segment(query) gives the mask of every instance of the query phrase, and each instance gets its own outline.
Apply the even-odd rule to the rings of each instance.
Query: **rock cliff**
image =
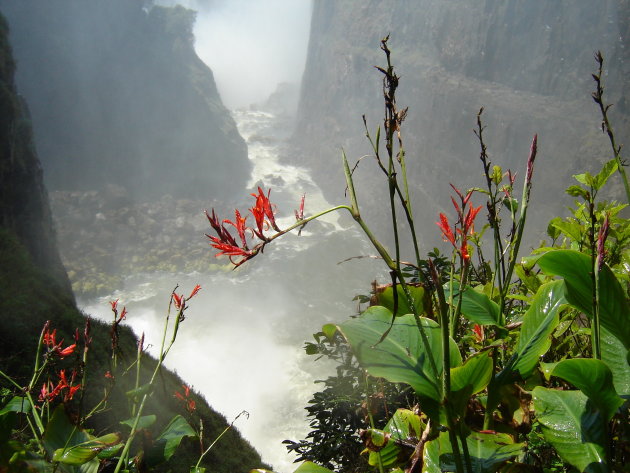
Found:
[[[225,198],[242,194],[250,169],[245,141],[239,135],[231,115],[222,104],[211,71],[197,56],[194,50],[192,29],[196,13],[181,7],[151,7],[148,2],[123,0],[93,1],[62,0],[54,2],[34,0],[0,0],[0,9],[8,19],[11,29],[11,39],[19,66],[16,79],[18,88],[30,104],[37,145],[49,190],[102,190],[105,184],[112,183],[125,187],[133,198],[140,200],[166,194],[189,198]]]
[[[629,142],[630,67],[629,2],[625,0],[504,1],[482,0],[359,1],[343,0],[332,2],[315,0],[310,39],[291,158],[311,167],[317,179],[334,202],[345,202],[343,175],[340,164],[340,150],[342,146],[352,162],[370,152],[361,117],[365,113],[371,133],[382,121],[381,74],[372,67],[386,62],[378,46],[384,36],[391,34],[389,45],[400,82],[398,105],[410,107],[403,132],[416,213],[425,226],[419,230],[429,246],[439,241],[439,233],[433,225],[438,212],[449,206],[449,182],[461,188],[483,185],[478,144],[472,132],[479,109],[485,107],[486,142],[493,162],[523,175],[530,142],[535,132],[539,134],[539,156],[535,173],[532,225],[544,230],[547,219],[569,201],[562,194],[575,172],[596,171],[600,163],[612,157],[609,145],[599,129],[600,118],[590,95],[594,87],[591,75],[597,68],[592,54],[600,49],[606,60],[606,92],[608,101],[615,102],[613,122],[622,141]],[[386,185],[373,163],[363,160],[356,174],[366,215],[383,224],[387,217],[376,202],[385,197]]]
[[[41,166],[37,156],[28,110],[25,101],[17,94],[14,77],[16,66],[9,46],[7,21],[0,14],[0,332],[2,336],[0,347],[0,369],[25,387],[32,376],[32,368],[41,329],[48,319],[65,340],[71,340],[76,327],[83,327],[86,318],[77,309],[71,289],[57,250],[47,193],[43,182]],[[263,464],[259,455],[233,428],[226,436],[224,443],[206,457],[205,466],[221,472],[248,471]],[[92,320],[92,338],[88,375],[90,389],[86,395],[86,404],[101,396],[105,372],[109,369],[110,326]],[[161,378],[163,383],[147,403],[147,411],[160,414],[159,428],[182,409],[171,393],[181,388],[183,382],[174,372],[164,369]],[[110,429],[128,416],[125,392],[133,387],[122,377],[109,399],[109,408],[100,416],[96,415],[89,426],[99,431]],[[214,440],[227,426],[227,420],[195,393],[197,400],[197,415],[203,420],[207,437]],[[169,464],[155,471],[188,471],[199,455],[199,446],[192,442],[182,446]],[[120,329],[120,346],[135,351],[137,340],[127,326]],[[3,450],[4,466],[16,444]],[[22,466],[17,454],[10,467],[21,470]],[[155,361],[146,358],[142,367],[147,372]],[[14,388],[3,379],[1,388]],[[7,399],[4,392],[1,403]]]

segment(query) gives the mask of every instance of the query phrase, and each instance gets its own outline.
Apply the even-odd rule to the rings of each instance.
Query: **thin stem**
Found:
[[[214,446],[233,426],[236,421],[240,416],[244,414],[249,417],[249,413],[246,411],[241,411],[236,417],[217,437],[200,456],[194,468],[194,472],[198,470],[201,462],[204,457]]]
[[[599,108],[602,116],[602,131],[605,131],[609,139],[613,153],[614,158],[617,163],[617,169],[622,179],[626,195],[627,202],[630,203],[630,186],[624,169],[625,165],[621,158],[621,145],[617,145],[612,127],[608,118],[607,113],[612,104],[605,104],[603,98],[604,88],[601,81],[603,70],[603,57],[600,50],[596,52],[595,57],[598,64],[598,72],[592,76],[596,83],[596,91],[591,94]]]

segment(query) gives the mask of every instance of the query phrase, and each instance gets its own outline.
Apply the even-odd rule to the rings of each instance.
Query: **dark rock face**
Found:
[[[53,2],[34,0],[0,0],[0,8],[7,17],[18,64],[17,85],[31,107],[37,145],[44,169],[47,186],[52,190],[102,190],[107,182],[123,186],[133,198],[139,200],[166,194],[190,198],[229,197],[244,188],[250,169],[245,141],[239,135],[232,117],[222,104],[211,72],[194,53],[192,29],[196,14],[183,8],[143,7],[141,2],[122,0],[101,1],[65,0]]]
[[[58,286],[55,290],[61,291],[69,299],[73,298],[69,282],[57,251],[47,194],[43,183],[41,167],[34,148],[30,118],[25,102],[17,95],[14,80],[15,66],[7,36],[7,26],[5,20],[0,15],[0,230],[6,233],[9,240],[23,246],[30,260]],[[2,271],[10,274],[14,269],[2,266]],[[8,252],[10,248],[4,247],[1,251]]]
[[[618,139],[628,142],[628,116],[630,58],[629,1],[607,0],[595,3],[587,0],[543,1],[424,0],[416,2],[344,0],[333,2],[315,1],[311,34],[291,158],[309,166],[334,203],[344,202],[344,181],[339,152],[343,146],[351,162],[370,152],[361,117],[365,113],[372,134],[382,122],[381,74],[372,67],[386,62],[379,48],[380,39],[391,33],[389,45],[400,82],[398,98],[399,108],[410,107],[403,134],[417,220],[426,223],[419,231],[432,244],[438,242],[439,232],[431,226],[439,211],[449,207],[449,182],[463,188],[483,185],[478,143],[473,134],[479,109],[484,106],[485,139],[492,162],[523,174],[531,140],[536,132],[539,136],[539,158],[536,166],[530,227],[545,228],[546,220],[567,203],[562,191],[570,183],[572,173],[598,170],[601,162],[612,158],[609,144],[599,129],[600,117],[590,95],[594,87],[591,75],[596,69],[593,53],[600,49],[606,60],[606,100],[619,104],[611,110]],[[386,185],[375,165],[367,159],[360,164],[356,176],[364,213],[378,222],[387,222],[387,215],[378,210],[386,200]],[[613,191],[622,186],[614,180]]]

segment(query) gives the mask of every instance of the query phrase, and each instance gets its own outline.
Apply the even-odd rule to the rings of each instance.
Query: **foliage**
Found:
[[[603,56],[595,55],[599,66],[593,97],[603,116],[602,131],[609,135],[614,156],[595,174],[579,174],[567,192],[577,199],[571,218],[552,220],[547,231],[553,242],[543,245],[521,261],[519,251],[527,218],[539,138],[534,136],[528,153],[520,199],[515,193],[516,173],[489,162],[480,109],[476,132],[487,187],[461,191],[453,185],[454,220],[441,212],[437,224],[453,251],[448,261],[434,251],[427,260],[420,257],[406,173],[406,158],[401,129],[407,111],[397,108],[396,95],[399,79],[392,66],[387,37],[380,44],[388,64],[377,68],[383,75],[384,123],[373,136],[365,126],[375,161],[388,186],[394,248],[390,251],[376,238],[362,216],[354,186],[353,171],[344,152],[342,158],[350,203],[305,218],[302,204],[294,225],[282,230],[276,226],[268,193],[259,188],[256,205],[249,210],[257,221],[257,229],[249,229],[237,210],[235,223],[208,217],[217,236],[211,236],[212,246],[230,257],[236,267],[258,255],[273,240],[332,210],[348,210],[390,272],[391,284],[374,285],[372,296],[358,299],[371,305],[358,316],[337,325],[327,324],[306,351],[339,359],[339,375],[328,380],[307,409],[312,420],[309,440],[285,443],[303,459],[343,471],[435,472],[556,471],[568,469],[589,472],[622,471],[630,458],[629,387],[630,314],[627,291],[630,250],[627,220],[620,213],[627,204],[598,201],[598,193],[615,174],[628,186],[620,154],[608,117],[601,83]],[[384,379],[390,391],[398,386],[413,391],[413,409],[394,409],[385,420],[348,414],[347,392],[359,407],[358,389],[369,403],[371,384]],[[344,438],[355,451],[357,420],[363,426],[359,433],[369,467],[350,460],[340,443]],[[413,261],[402,257],[401,240],[403,231],[409,231],[414,247]],[[472,202],[484,198],[489,223],[480,230],[475,228],[475,218],[484,206]],[[332,350],[321,341],[341,335],[352,353],[351,358],[336,344]],[[237,229],[240,241],[227,230],[226,223]],[[297,471],[314,468],[311,463],[304,463]],[[487,247],[482,240],[487,233],[492,241]],[[483,254],[490,246],[492,258]]]

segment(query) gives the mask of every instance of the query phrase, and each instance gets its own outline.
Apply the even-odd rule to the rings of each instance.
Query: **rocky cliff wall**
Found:
[[[28,108],[23,100],[17,95],[14,80],[15,66],[7,36],[7,26],[5,20],[0,15],[0,229],[9,240],[20,245],[27,254],[29,259],[57,286],[54,290],[64,293],[65,297],[73,300],[70,285],[57,250],[48,198],[43,182],[41,167],[35,151]],[[9,278],[14,268],[0,266],[2,272],[6,272]],[[4,246],[0,249],[5,253],[13,251]]]
[[[449,182],[464,189],[482,184],[478,144],[472,132],[479,109],[485,107],[486,138],[492,162],[518,172],[522,177],[533,133],[539,134],[539,156],[535,175],[532,225],[544,230],[547,219],[569,202],[562,194],[573,173],[598,170],[598,164],[611,157],[609,145],[599,129],[600,118],[589,94],[594,89],[591,73],[597,69],[592,53],[601,49],[606,59],[606,91],[608,100],[616,103],[614,119],[620,139],[630,138],[628,123],[630,52],[628,0],[494,1],[490,0],[350,1],[315,1],[310,40],[291,158],[309,166],[334,202],[345,201],[343,175],[340,165],[340,150],[343,146],[351,161],[370,153],[361,117],[365,113],[372,133],[382,121],[381,74],[372,67],[386,62],[379,48],[380,39],[391,33],[389,45],[400,82],[398,105],[410,108],[403,133],[416,210],[425,227],[419,230],[431,246],[439,241],[439,233],[433,226],[438,211],[449,205]],[[388,217],[377,202],[385,197],[385,185],[373,163],[364,159],[356,173],[366,214],[382,224]]]
[[[127,189],[130,195],[140,200],[166,194],[178,197],[223,198],[242,193],[250,170],[245,141],[239,135],[231,115],[222,104],[211,71],[194,53],[192,29],[196,14],[183,8],[143,7],[143,2],[124,0],[62,0],[53,2],[37,0],[0,0],[0,10],[7,16],[11,29],[11,38],[19,66],[16,80],[19,90],[31,107],[37,145],[44,169],[46,182],[50,190],[100,190],[108,183],[115,183]]]

